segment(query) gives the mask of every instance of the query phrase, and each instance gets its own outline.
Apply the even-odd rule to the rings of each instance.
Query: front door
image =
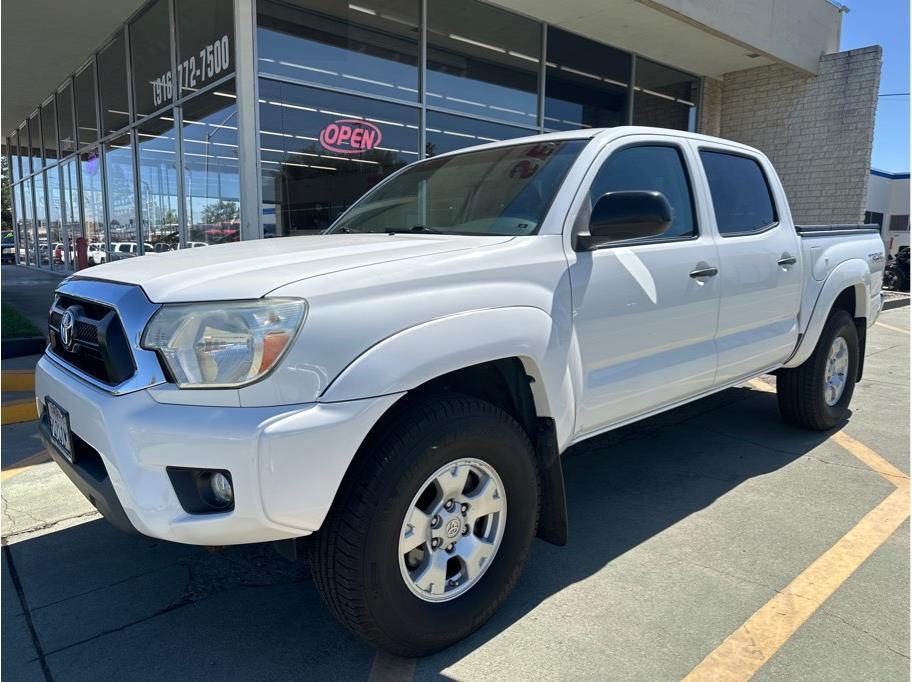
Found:
[[[673,209],[673,222],[665,234],[640,240],[623,242],[593,251],[569,253],[575,331],[579,345],[583,375],[576,430],[578,435],[595,431],[708,390],[713,384],[716,365],[715,337],[719,302],[718,259],[715,237],[701,226],[703,210],[695,204],[687,148],[670,138],[622,138],[609,148],[590,188],[576,225],[588,224],[588,212],[596,200],[607,191],[654,190],[663,193]]]

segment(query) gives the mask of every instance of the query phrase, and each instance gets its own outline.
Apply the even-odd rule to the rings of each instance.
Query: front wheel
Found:
[[[777,375],[777,393],[780,412],[786,421],[798,427],[813,430],[828,430],[834,427],[845,417],[855,386],[859,360],[859,348],[858,335],[853,318],[846,311],[836,310],[826,323],[813,353],[803,364],[795,368],[780,370]]]
[[[417,401],[397,414],[365,447],[346,476],[331,513],[312,544],[311,565],[317,587],[333,612],[346,627],[390,652],[405,656],[427,655],[461,639],[483,624],[506,598],[520,575],[536,531],[538,516],[538,473],[532,447],[525,431],[507,413],[488,403],[462,395],[444,395]]]

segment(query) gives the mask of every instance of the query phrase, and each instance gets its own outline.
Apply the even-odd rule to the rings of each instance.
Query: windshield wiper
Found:
[[[391,228],[386,230],[386,234],[413,233],[422,233],[443,234],[445,233],[435,228],[422,225],[415,225],[406,230],[396,230]]]

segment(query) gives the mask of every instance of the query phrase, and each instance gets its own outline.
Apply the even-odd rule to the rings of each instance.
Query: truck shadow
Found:
[[[228,676],[234,679],[364,679],[370,672],[375,650],[343,630],[320,601],[305,565],[285,562],[267,545],[232,547],[218,552],[122,535],[101,519],[17,543],[9,548],[35,630],[55,679],[114,677],[129,679]],[[570,518],[570,542],[562,549],[536,541],[526,571],[510,598],[486,626],[448,650],[416,662],[416,677],[434,677],[511,626],[546,599],[603,569],[614,559],[668,529],[750,479],[778,470],[809,452],[828,436],[792,429],[780,421],[774,395],[744,388],[737,388],[582,443],[566,453],[564,467]],[[4,604],[17,598],[4,581]]]

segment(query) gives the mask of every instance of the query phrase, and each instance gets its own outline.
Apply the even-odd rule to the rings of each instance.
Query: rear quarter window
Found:
[[[733,236],[761,231],[777,222],[777,216],[769,185],[760,164],[754,158],[723,152],[700,150],[700,156],[706,174],[718,228],[721,236]]]

